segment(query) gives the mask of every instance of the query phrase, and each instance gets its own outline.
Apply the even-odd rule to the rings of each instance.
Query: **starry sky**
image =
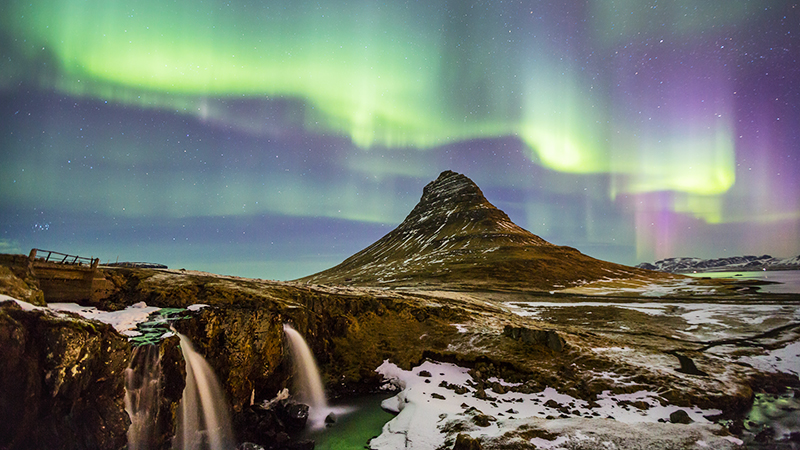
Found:
[[[419,201],[424,185],[448,168],[469,176],[514,222],[553,243],[571,246],[598,258],[630,265],[673,256],[717,257],[756,253],[784,257],[800,255],[800,8],[796,1],[730,0],[440,1],[348,1],[192,0],[6,0],[0,3],[0,253],[27,253],[34,247],[114,261],[148,261],[183,268],[265,279],[293,279],[331,267],[394,229]]]

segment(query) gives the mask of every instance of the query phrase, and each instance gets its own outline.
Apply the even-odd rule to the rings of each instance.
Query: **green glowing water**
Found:
[[[338,415],[336,423],[330,427],[320,430],[305,432],[301,438],[314,439],[316,450],[337,450],[364,449],[368,444],[369,440],[381,433],[383,425],[395,416],[380,408],[381,401],[385,399],[388,395],[371,395],[346,400],[346,404],[334,405],[334,409],[338,406],[355,409],[351,412]]]

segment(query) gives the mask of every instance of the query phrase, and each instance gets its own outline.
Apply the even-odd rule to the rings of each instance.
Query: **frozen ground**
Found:
[[[451,364],[428,361],[410,371],[403,370],[387,361],[376,370],[401,389],[400,393],[384,402],[383,407],[399,414],[384,426],[382,434],[370,442],[371,449],[435,449],[452,442],[458,433],[466,433],[481,440],[484,448],[502,448],[514,442],[528,444],[527,448],[627,448],[633,435],[640,448],[712,448],[717,449],[740,448],[742,441],[728,434],[720,426],[710,423],[704,416],[719,414],[719,410],[704,410],[695,406],[682,408],[668,403],[657,393],[644,391],[627,394],[603,393],[594,404],[560,393],[552,387],[530,394],[511,392],[500,394],[492,392],[488,398],[478,398],[468,369]],[[670,414],[682,409],[695,422],[690,425],[668,423]],[[464,394],[455,394],[454,385],[467,389]],[[496,378],[495,381],[507,386],[512,385]]]
[[[75,303],[49,303],[47,307],[41,307],[1,294],[0,301],[15,301],[24,310],[37,310],[46,311],[57,316],[65,318],[69,316],[60,313],[67,312],[77,314],[84,318],[98,321],[111,325],[121,334],[129,338],[138,336],[142,333],[136,329],[138,325],[147,322],[152,314],[161,310],[162,308],[149,306],[141,301],[122,310],[112,312],[100,310],[94,307],[79,305]],[[189,306],[188,310],[196,310],[206,306],[198,304]]]

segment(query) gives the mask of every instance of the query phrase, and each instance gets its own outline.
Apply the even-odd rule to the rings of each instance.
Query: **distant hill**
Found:
[[[800,270],[800,256],[789,258],[775,258],[769,255],[760,256],[740,256],[711,259],[706,259],[691,257],[680,257],[663,259],[652,263],[641,263],[635,267],[665,272],[676,273],[707,272],[742,271],[773,270]]]
[[[425,186],[420,201],[400,225],[381,239],[332,268],[297,280],[313,284],[335,284],[361,286],[491,289],[530,290],[550,290],[581,285],[595,280],[641,277],[664,277],[658,273],[594,259],[570,247],[554,245],[513,223],[506,214],[490,203],[475,183],[466,176],[446,170],[434,181]]]

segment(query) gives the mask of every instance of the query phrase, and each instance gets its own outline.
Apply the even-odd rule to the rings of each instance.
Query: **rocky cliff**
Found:
[[[46,308],[21,309],[15,302],[0,302],[0,424],[0,447],[14,449],[54,448],[67,449],[111,449],[124,447],[129,420],[124,408],[124,373],[130,348],[127,340],[108,325],[96,322],[89,322],[68,314],[56,315]]]
[[[332,284],[357,286],[474,289],[549,290],[579,285],[603,278],[659,278],[664,276],[644,270],[598,260],[569,247],[554,245],[513,223],[506,214],[490,203],[476,184],[466,176],[446,170],[434,181],[425,186],[420,201],[400,225],[381,239],[332,268],[297,281],[315,284]]]

